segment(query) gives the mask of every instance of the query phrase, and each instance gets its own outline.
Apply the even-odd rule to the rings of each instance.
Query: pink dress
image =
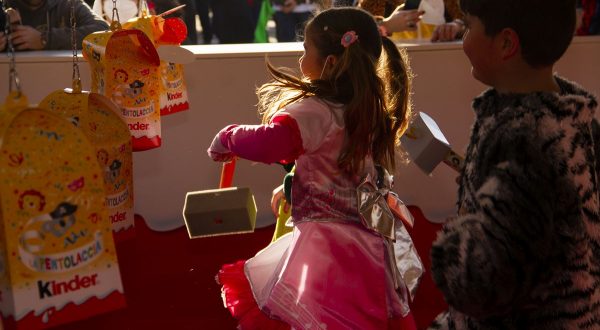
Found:
[[[408,309],[408,297],[422,269],[411,242],[406,242],[406,230],[399,220],[391,227],[396,233],[395,243],[365,226],[360,214],[357,189],[366,178],[377,178],[377,172],[371,159],[365,159],[364,171],[353,176],[343,173],[336,164],[344,141],[345,131],[342,106],[311,97],[289,106],[274,119],[274,123],[284,123],[290,133],[278,139],[292,146],[292,153],[286,152],[266,157],[262,141],[247,142],[257,137],[254,133],[259,126],[232,126],[221,132],[221,142],[235,154],[243,154],[248,158],[259,161],[263,158],[288,160],[295,158],[296,168],[292,189],[292,215],[293,231],[271,244],[244,263],[244,273],[257,306],[268,318],[285,322],[270,324],[276,327],[288,325],[296,329],[386,329],[393,328],[410,329],[415,327]],[[239,314],[248,297],[240,298],[238,289],[232,289],[231,280],[237,276],[230,265],[229,270],[221,271],[219,278],[224,287],[225,302],[232,306],[237,305]],[[247,327],[241,322],[240,327],[263,329],[265,325],[246,320]],[[249,145],[261,150],[247,151]],[[245,145],[245,150],[237,150],[239,145]]]

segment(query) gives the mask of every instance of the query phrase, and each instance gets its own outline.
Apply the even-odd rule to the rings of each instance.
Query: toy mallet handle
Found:
[[[236,158],[234,157],[231,161],[223,163],[221,174],[220,182],[219,184],[219,188],[228,188],[232,186],[233,175],[234,175],[236,163]]]
[[[460,172],[464,166],[464,158],[460,155],[459,155],[452,150],[450,149],[444,159],[443,162],[449,166],[453,169],[458,172]]]

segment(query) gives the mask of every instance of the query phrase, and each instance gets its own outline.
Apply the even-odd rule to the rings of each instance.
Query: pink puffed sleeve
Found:
[[[253,161],[268,163],[291,163],[301,155],[304,151],[302,144],[302,138],[296,121],[290,115],[277,115],[270,124],[260,125],[229,125],[219,132],[219,139],[223,146],[237,156]]]
[[[343,118],[342,105],[338,105],[325,102],[316,97],[309,97],[286,107],[276,116],[289,116],[294,120],[298,127],[304,152],[308,154],[318,150],[329,134],[333,131],[339,131],[343,129]]]

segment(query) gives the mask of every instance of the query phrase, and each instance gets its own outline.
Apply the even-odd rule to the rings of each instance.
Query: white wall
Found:
[[[221,165],[210,161],[205,152],[217,130],[231,123],[257,123],[255,87],[268,80],[264,64],[265,54],[277,65],[296,67],[302,47],[299,43],[281,44],[226,45],[192,46],[186,47],[196,54],[196,60],[184,67],[190,96],[191,110],[163,117],[162,122],[163,146],[157,149],[134,153],[135,209],[155,228],[165,228],[182,223],[181,213],[185,192],[190,191],[217,188]],[[435,119],[456,151],[461,152],[465,150],[473,117],[470,105],[472,99],[486,88],[471,77],[469,64],[459,43],[432,44],[431,43],[399,45],[407,48],[415,76],[413,94],[414,110],[426,112]],[[419,205],[431,220],[441,221],[453,213],[456,196],[455,173],[442,164],[429,177],[422,174],[413,164],[398,168],[395,189],[406,203]],[[17,67],[23,88],[31,103],[36,103],[53,90],[70,87],[71,71],[72,66],[70,52],[26,52],[17,54]],[[600,95],[600,37],[577,37],[563,58],[556,66],[556,71],[563,76],[580,83],[596,95]],[[240,160],[233,185],[250,187],[255,195],[259,211],[259,226],[266,225],[274,221],[269,204],[272,189],[280,183],[284,173],[279,165],[256,164]],[[7,94],[8,59],[3,56],[0,62],[0,99]],[[81,71],[84,89],[89,89],[89,71],[85,61],[81,60]]]

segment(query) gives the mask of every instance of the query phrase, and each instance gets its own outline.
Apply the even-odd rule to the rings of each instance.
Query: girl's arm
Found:
[[[301,155],[304,151],[302,144],[302,138],[296,121],[290,115],[277,115],[270,124],[260,125],[230,125],[221,130],[216,136],[208,151],[209,156],[214,160],[219,161],[226,161],[236,156],[250,160],[266,163],[273,163],[277,162],[286,163],[292,162]]]

